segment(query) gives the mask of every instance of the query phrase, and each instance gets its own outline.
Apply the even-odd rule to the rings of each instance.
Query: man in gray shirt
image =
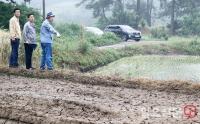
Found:
[[[34,21],[35,19],[34,20],[34,16],[33,14],[29,14],[27,15],[28,19],[28,22],[24,25],[23,32],[24,45],[25,49],[25,57],[26,65],[26,69],[31,69],[29,70],[35,69],[32,66],[32,56],[33,52],[36,48],[37,47],[36,42],[36,33]]]

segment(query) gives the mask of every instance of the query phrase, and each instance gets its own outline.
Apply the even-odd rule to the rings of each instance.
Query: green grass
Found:
[[[105,33],[101,36],[96,36],[90,33],[86,33],[85,37],[87,41],[95,46],[99,47],[102,46],[111,45],[116,44],[121,42],[121,39],[117,37],[117,36],[112,33]]]
[[[152,44],[146,45],[141,45],[126,47],[121,49],[117,49],[99,50],[101,51],[97,50],[93,49],[93,50],[86,54],[80,54],[68,55],[68,56],[67,60],[63,60],[63,62],[67,62],[74,63],[72,62],[78,63],[77,65],[83,70],[88,70],[93,69],[97,67],[105,65],[124,57],[129,57],[139,55],[184,55],[200,55],[199,49],[200,47],[197,47],[200,43],[199,41],[187,41],[185,42],[180,43],[178,42],[171,42],[162,44],[158,44],[150,45]]]
[[[79,43],[80,39],[81,40],[93,45],[94,46],[102,46],[116,44],[120,42],[121,41],[117,36],[112,33],[105,33],[101,36],[96,35],[92,33],[88,32],[85,31],[83,26],[75,24],[60,24],[56,26],[59,31],[62,35],[65,40],[67,38],[66,42],[67,41],[72,41],[74,44],[74,42]]]
[[[181,80],[185,80],[200,81],[199,72],[200,74],[200,57],[196,56],[157,56],[153,55],[149,56],[145,56],[141,55],[143,56],[137,56],[124,58],[109,64],[108,66],[103,67],[96,70],[95,73],[96,74],[103,76],[118,76],[128,78],[145,78],[157,80],[176,80],[174,79]]]
[[[152,37],[152,35],[150,34],[146,34],[142,35],[142,41],[166,41],[166,40]]]

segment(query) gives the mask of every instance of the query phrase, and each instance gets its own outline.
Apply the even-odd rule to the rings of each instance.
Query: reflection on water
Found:
[[[100,68],[95,71],[96,74],[105,75],[115,75],[124,77],[135,78],[145,78],[159,80],[183,80],[200,81],[200,57],[194,56],[137,56],[135,57],[131,57],[122,59],[118,61],[112,63],[107,66]]]

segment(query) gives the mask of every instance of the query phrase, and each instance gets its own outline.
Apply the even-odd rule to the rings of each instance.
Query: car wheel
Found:
[[[136,42],[138,42],[142,39],[135,39]]]
[[[121,39],[124,41],[127,41],[128,40],[128,36],[126,35],[122,35]]]

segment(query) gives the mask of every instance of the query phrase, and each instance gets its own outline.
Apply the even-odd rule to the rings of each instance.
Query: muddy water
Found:
[[[188,80],[198,82],[200,82],[200,57],[194,56],[137,56],[135,57],[131,57],[122,59],[118,61],[112,63],[107,66],[100,68],[95,71],[96,74],[103,75],[112,75],[125,77],[132,78],[145,78],[159,80]]]
[[[19,124],[23,123],[30,124],[28,123],[41,124],[111,124],[109,123],[118,124],[176,124],[200,123],[200,115],[195,111],[194,118],[189,118],[184,113],[184,107],[192,104],[199,111],[200,95],[188,95],[144,90],[119,87],[99,86],[90,85],[73,82],[57,80],[41,79],[36,79],[11,76],[0,76],[0,124]]]

